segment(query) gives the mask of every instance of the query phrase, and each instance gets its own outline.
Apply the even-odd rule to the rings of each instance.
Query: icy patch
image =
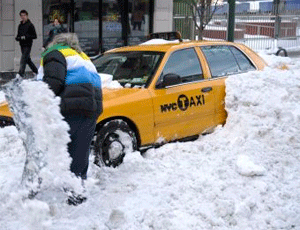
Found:
[[[123,212],[117,209],[113,209],[109,217],[109,219],[106,224],[106,226],[110,229],[122,229],[122,224],[123,226],[126,222],[125,216]]]
[[[238,157],[236,165],[237,165],[237,170],[241,175],[246,176],[261,176],[265,174],[265,168],[261,166],[259,166],[253,163],[248,156],[244,155],[243,155],[238,156]]]

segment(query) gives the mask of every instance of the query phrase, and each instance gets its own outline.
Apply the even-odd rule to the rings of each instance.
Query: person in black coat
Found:
[[[71,141],[68,145],[68,150],[72,159],[70,170],[77,176],[86,179],[89,161],[90,146],[95,133],[97,119],[102,112],[102,97],[101,80],[94,65],[88,57],[82,51],[79,45],[78,37],[72,33],[62,33],[54,37],[54,40],[42,54],[41,65],[37,76],[37,80],[42,80],[47,83],[54,93],[61,98],[61,113],[64,117],[65,121],[69,124],[70,128],[69,132]]]
[[[37,37],[34,25],[31,22],[28,18],[28,12],[25,10],[21,10],[20,13],[21,21],[18,27],[18,33],[15,39],[20,43],[21,50],[22,54],[20,62],[19,76],[24,77],[26,66],[26,64],[28,64],[32,71],[36,74],[38,73],[38,69],[32,61],[30,57],[31,48],[32,48],[33,39],[36,39]]]

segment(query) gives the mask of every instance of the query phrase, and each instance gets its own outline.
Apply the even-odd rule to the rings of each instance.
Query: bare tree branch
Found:
[[[209,23],[212,20],[213,16],[217,10],[221,8],[218,4],[219,0],[217,0],[213,2],[213,0],[177,0],[177,2],[181,2],[186,4],[190,7],[192,16],[195,26],[199,31],[199,38],[202,39],[203,37],[203,32],[205,28]],[[198,20],[199,18],[199,24],[198,22],[197,18]]]

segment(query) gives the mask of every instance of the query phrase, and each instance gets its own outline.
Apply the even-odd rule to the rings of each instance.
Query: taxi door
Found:
[[[247,58],[243,52],[236,47],[232,45],[225,45],[219,44],[217,45],[203,45],[199,47],[205,58],[203,60],[207,61],[207,65],[209,69],[211,77],[211,83],[213,88],[215,99],[215,124],[224,124],[226,121],[227,113],[225,109],[225,81],[227,77],[232,74],[237,74],[249,71],[256,69],[252,62]]]
[[[202,70],[199,59],[198,54],[194,48],[187,48],[185,49],[176,51],[171,54],[165,64],[156,85],[151,92],[153,98],[154,114],[154,135],[156,139],[156,142],[167,141],[178,139],[199,134],[205,130],[212,127],[214,122],[214,96],[210,81],[206,80],[206,74]],[[175,84],[164,87],[159,87],[163,81],[162,78],[168,74],[172,74],[180,77],[180,81]]]

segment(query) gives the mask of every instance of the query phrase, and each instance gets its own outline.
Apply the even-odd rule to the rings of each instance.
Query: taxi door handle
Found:
[[[201,91],[204,92],[208,92],[212,91],[212,87],[204,87],[206,88],[202,88]]]

